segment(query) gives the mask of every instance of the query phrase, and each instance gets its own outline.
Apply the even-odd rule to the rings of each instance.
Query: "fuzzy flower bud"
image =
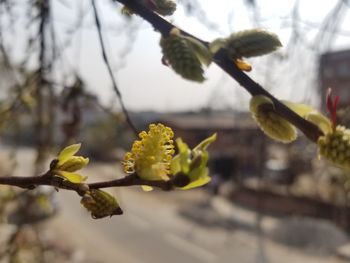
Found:
[[[226,47],[231,57],[236,58],[247,57],[251,57],[264,55],[272,52],[281,47],[282,45],[277,35],[268,31],[261,29],[251,29],[237,32],[230,35],[226,40]]]
[[[69,172],[74,172],[81,169],[87,165],[89,161],[89,159],[81,156],[71,156],[66,162],[61,165],[57,167],[57,169]]]
[[[261,129],[266,135],[275,140],[284,143],[289,143],[293,141],[297,138],[297,133],[296,129],[293,125],[283,118],[276,113],[273,109],[274,105],[271,99],[263,95],[253,96],[250,102],[250,109],[253,118],[257,123]]]
[[[53,173],[70,181],[74,183],[80,183],[87,178],[75,172],[83,168],[89,163],[89,159],[81,156],[74,156],[79,150],[82,144],[74,144],[64,148],[58,155],[57,159],[53,160],[50,165],[50,169]]]
[[[81,204],[90,212],[91,212],[91,216],[95,219],[98,219],[103,218],[108,216],[119,215],[123,214],[123,212],[119,205],[117,201],[113,196],[106,192],[98,189],[94,189],[89,191],[83,196],[81,200]]]
[[[161,46],[165,61],[172,67],[174,71],[186,79],[198,82],[202,82],[205,80],[204,75],[204,71],[201,62],[196,53],[191,43],[187,37],[182,36],[179,30],[174,28],[167,37],[162,37],[160,41],[160,46]]]

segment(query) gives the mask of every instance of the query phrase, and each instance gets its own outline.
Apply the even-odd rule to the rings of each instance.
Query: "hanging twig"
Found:
[[[126,108],[122,98],[122,95],[117,85],[108,57],[106,53],[106,49],[102,34],[101,24],[100,21],[96,5],[94,0],[91,0],[91,2],[93,9],[96,27],[97,28],[98,36],[101,48],[103,61],[104,61],[111,79],[113,88],[118,98],[123,112],[126,118],[126,120],[128,124],[135,134],[137,137],[138,131],[132,121]]]

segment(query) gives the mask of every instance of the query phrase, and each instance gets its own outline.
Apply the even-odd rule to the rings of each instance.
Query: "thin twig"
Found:
[[[103,39],[101,25],[97,9],[95,2],[95,0],[91,0],[92,7],[93,7],[95,22],[98,34],[98,36],[101,48],[103,61],[104,61],[106,66],[112,82],[113,88],[118,98],[123,112],[126,118],[127,123],[135,134],[137,137],[138,131],[135,126],[130,117],[123,100],[122,95],[117,85],[108,57],[106,53],[106,49],[105,44]]]

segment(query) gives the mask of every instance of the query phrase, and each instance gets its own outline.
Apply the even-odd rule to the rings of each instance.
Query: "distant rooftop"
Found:
[[[321,60],[331,60],[346,59],[350,59],[350,49],[345,49],[347,50],[343,50],[328,52],[321,55]]]
[[[166,114],[162,115],[159,121],[166,123],[174,127],[185,129],[207,130],[210,129],[221,130],[244,129],[256,129],[257,127],[251,117],[249,113],[225,112],[217,111],[219,112],[203,112],[183,114]]]

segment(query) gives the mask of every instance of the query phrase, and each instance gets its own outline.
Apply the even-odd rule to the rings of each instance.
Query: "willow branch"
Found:
[[[0,185],[7,185],[14,186],[26,189],[33,189],[37,187],[42,185],[51,186],[61,189],[70,190],[78,192],[78,193],[82,191],[82,185],[88,186],[88,189],[95,189],[115,187],[125,187],[130,186],[143,185],[155,187],[159,188],[163,190],[171,190],[173,187],[173,181],[162,181],[164,180],[153,181],[141,179],[135,174],[130,175],[125,177],[113,180],[97,182],[98,183],[76,184],[71,182],[64,179],[60,177],[54,176],[49,172],[44,174],[39,176],[25,177],[12,176],[0,177]]]
[[[221,49],[214,56],[213,60],[217,65],[234,79],[253,96],[258,95],[264,95],[270,98],[274,102],[275,108],[275,112],[287,120],[304,133],[307,138],[314,142],[323,134],[317,126],[301,117],[282,103],[276,98],[237,67],[232,61],[225,50]],[[113,0],[125,5],[148,22],[158,31],[164,36],[167,36],[171,30],[175,26],[157,14],[146,7],[139,0]],[[180,29],[182,34],[193,37],[208,47],[208,42],[198,38],[185,31]]]
[[[28,189],[32,189],[40,185],[48,185],[63,189],[72,190],[81,193],[82,185],[87,186],[91,189],[95,189],[113,187],[123,187],[137,185],[143,185],[155,187],[165,190],[171,190],[175,185],[175,181],[152,181],[140,179],[136,174],[131,175],[118,179],[94,183],[80,184],[75,184],[53,175],[50,171],[42,175],[31,177],[0,177],[0,185],[10,185]],[[242,71],[238,69],[229,57],[225,50],[222,49],[214,55],[214,62],[234,79],[253,96],[258,95],[265,95],[272,99],[274,103],[274,110],[279,114],[297,127],[311,140],[315,143],[322,134],[318,127],[302,118],[293,111],[287,107]],[[161,17],[144,6],[138,0],[115,0],[125,5],[146,20],[157,30],[163,35],[168,35],[174,25],[165,20]],[[95,14],[96,25],[98,29],[100,42],[104,59],[115,88],[116,92],[120,95],[109,63],[107,57],[101,32],[100,24],[94,0],[91,0]],[[205,46],[209,43],[195,37],[198,41],[201,41]],[[194,37],[185,31],[182,31],[183,34]]]

